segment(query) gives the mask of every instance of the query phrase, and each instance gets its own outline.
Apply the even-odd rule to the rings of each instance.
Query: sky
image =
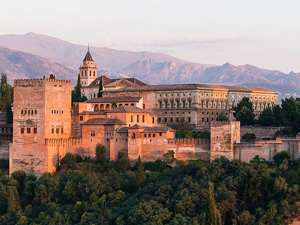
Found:
[[[300,72],[300,0],[294,0],[225,0],[180,0],[91,0],[87,1],[69,0],[53,0],[49,1],[33,0],[0,0],[0,34],[24,34],[31,32],[53,36],[76,44],[91,45],[97,47],[107,47],[121,50],[138,51],[148,51],[164,53],[192,62],[221,65],[228,62],[234,65],[249,64],[268,69],[280,70],[287,73],[291,71]]]

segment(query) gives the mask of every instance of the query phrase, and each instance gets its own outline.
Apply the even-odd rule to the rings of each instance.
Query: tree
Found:
[[[256,139],[256,135],[253,133],[245,133],[242,137],[242,139],[245,139],[249,141],[249,140],[253,140]]]
[[[249,125],[253,124],[254,120],[255,117],[254,112],[252,105],[252,103],[248,97],[244,97],[238,104],[234,109],[235,112],[234,115],[236,119],[237,120],[241,122],[241,125]]]
[[[97,144],[96,147],[95,152],[96,156],[96,160],[101,164],[104,164],[106,162],[107,158],[107,150],[105,146],[101,144]]]
[[[205,224],[208,225],[221,225],[221,218],[220,213],[217,209],[215,204],[214,193],[214,186],[212,182],[209,182],[209,197],[207,206],[206,210],[205,219]]]
[[[278,166],[284,161],[284,159],[290,160],[290,156],[288,152],[286,151],[280,151],[282,152],[278,152],[276,155],[275,154],[273,158],[275,162]]]
[[[178,132],[184,132],[192,130],[192,128],[190,124],[186,121],[185,122],[185,118],[183,117],[179,118],[177,118],[177,120],[171,124],[171,127]]]
[[[288,121],[289,122],[298,121],[299,117],[299,111],[297,107],[296,102],[293,97],[288,98],[284,99],[286,100],[282,100],[282,109],[286,118]]]
[[[226,115],[224,115],[226,114],[222,112],[217,116],[216,120],[219,121],[227,121],[228,120]]]
[[[140,154],[137,162],[136,182],[137,186],[139,187],[143,184],[144,184],[146,177],[144,173],[144,167],[140,157]]]
[[[55,79],[55,75],[54,74],[50,74],[49,78],[51,79]]]
[[[75,166],[76,161],[76,157],[71,153],[66,153],[66,155],[61,159],[61,163],[62,165],[66,165],[68,168],[73,169]]]
[[[102,92],[101,92],[103,89],[103,83],[102,79],[103,81],[103,76],[101,76],[99,84],[99,90],[97,96],[98,97],[102,97]]]
[[[7,120],[7,124],[12,124],[13,122],[13,114],[12,110],[11,105],[7,105],[6,112]]]
[[[287,120],[284,113],[282,109],[279,105],[277,105],[273,107],[274,118],[275,124],[273,125],[280,126],[285,126],[287,124]]]
[[[264,109],[261,113],[258,120],[258,123],[263,126],[272,126],[276,124],[274,112],[271,108],[267,107],[269,108]]]
[[[168,159],[168,161],[169,161],[173,162],[177,160],[175,157],[175,152],[172,150],[168,150],[168,152],[163,154],[164,157]]]
[[[9,190],[9,196],[8,203],[8,207],[7,211],[10,212],[15,212],[16,210],[16,201],[14,192],[12,187],[10,187]]]
[[[127,153],[123,151],[120,151],[118,154],[117,160],[116,164],[117,162],[117,166],[120,171],[124,171],[128,169],[130,167],[130,163]]]
[[[78,77],[76,86],[74,87],[75,93],[75,97],[76,99],[80,99],[81,97],[81,83],[80,74],[78,74]]]

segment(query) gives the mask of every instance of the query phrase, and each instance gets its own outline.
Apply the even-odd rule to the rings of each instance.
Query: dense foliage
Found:
[[[74,91],[73,89],[71,93],[72,95],[72,103],[75,102],[82,102],[87,100],[86,96],[81,96],[81,85],[80,74],[78,74],[78,77],[76,86],[74,87]]]
[[[45,173],[38,179],[32,174],[27,174],[21,170],[15,171],[10,177],[2,173],[0,177],[0,224],[118,224],[206,224],[205,221],[211,220],[218,224],[221,216],[221,224],[286,224],[300,215],[300,162],[290,162],[286,151],[275,156],[275,165],[269,165],[266,161],[256,157],[248,164],[236,160],[230,161],[224,158],[215,159],[211,164],[202,161],[186,162],[176,167],[168,169],[165,162],[139,163],[133,167],[129,167],[126,159],[126,154],[120,154],[116,163],[106,163],[104,167],[96,161],[76,163],[73,170],[63,166],[59,172],[53,173]]]

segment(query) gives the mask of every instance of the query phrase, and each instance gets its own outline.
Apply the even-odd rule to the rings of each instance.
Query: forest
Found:
[[[130,224],[241,224],[288,224],[300,215],[300,160],[291,162],[289,154],[285,151],[275,154],[273,163],[267,162],[257,156],[248,163],[235,160],[230,161],[225,158],[219,158],[210,163],[199,160],[195,161],[178,162],[168,153],[165,161],[147,162],[142,162],[140,158],[134,165],[130,164],[128,158],[124,152],[120,152],[116,162],[106,162],[106,149],[100,145],[96,149],[96,158],[87,158],[83,160],[78,156],[67,153],[54,173],[44,173],[39,179],[33,173],[26,173],[22,170],[14,171],[11,176],[7,175],[7,161],[0,161],[1,172],[0,179],[0,224],[111,224],[121,225]],[[218,216],[219,220],[211,220],[214,216]]]

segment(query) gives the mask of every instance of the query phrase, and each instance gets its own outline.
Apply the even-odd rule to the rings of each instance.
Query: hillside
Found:
[[[74,80],[78,72],[51,61],[47,59],[42,58],[38,56],[23,52],[11,50],[7,48],[0,47],[0,71],[7,74],[8,82],[12,84],[14,79],[36,78],[40,78],[44,75],[48,75],[52,73],[57,75],[57,78],[68,79]]]
[[[150,84],[167,84],[193,82],[208,83],[215,83],[233,85],[238,85],[259,86],[273,89],[280,92],[280,97],[285,97],[299,95],[300,91],[300,74],[292,72],[288,74],[278,71],[259,68],[251,65],[245,65],[235,66],[228,63],[221,65],[208,65],[188,62],[174,57],[159,53],[145,52],[134,52],[117,50],[108,48],[92,47],[91,50],[93,58],[99,69],[99,75],[105,74],[113,78],[120,77],[135,77],[144,81]],[[24,35],[0,35],[0,46],[2,45],[15,50],[13,55],[5,48],[1,48],[1,56],[4,61],[0,63],[1,72],[6,72],[9,76],[9,81],[15,78],[30,77],[40,77],[44,74],[52,72],[56,74],[60,77],[76,80],[79,66],[82,61],[87,50],[87,46],[78,45],[49,36],[32,33],[28,33]],[[16,51],[22,51],[18,57]],[[30,53],[25,58],[25,52]]]

